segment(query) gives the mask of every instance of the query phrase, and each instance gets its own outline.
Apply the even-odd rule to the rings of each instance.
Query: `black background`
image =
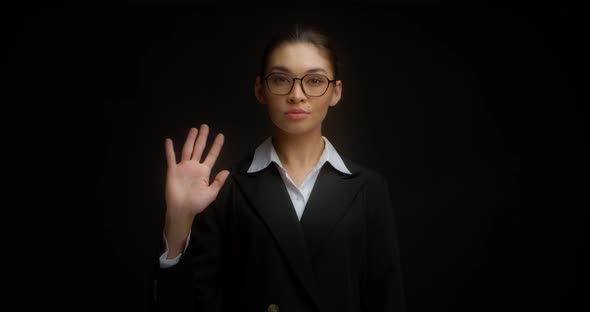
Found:
[[[587,89],[585,32],[582,11],[575,7],[528,5],[498,8],[476,7],[458,9],[426,1],[388,5],[376,3],[319,5],[304,2],[249,6],[129,1],[125,4],[89,3],[51,6],[29,3],[4,11],[4,114],[5,138],[3,226],[3,296],[21,307],[44,308],[53,306],[86,310],[124,307],[139,311],[151,309],[153,268],[163,215],[164,138],[172,137],[178,148],[190,127],[208,122],[213,133],[224,132],[227,141],[214,171],[229,167],[263,140],[270,130],[263,106],[257,103],[252,93],[263,45],[273,30],[291,22],[311,22],[332,33],[340,53],[343,100],[329,112],[323,131],[340,153],[387,176],[395,201],[409,311],[576,311],[588,292],[584,256],[587,232],[583,213],[587,176],[582,89]]]

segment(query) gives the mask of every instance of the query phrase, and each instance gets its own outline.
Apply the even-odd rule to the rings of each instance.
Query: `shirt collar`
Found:
[[[247,172],[251,173],[259,171],[267,167],[271,162],[275,162],[280,168],[284,168],[280,160],[272,143],[272,137],[268,137],[265,141],[258,146],[255,151],[252,162]],[[351,175],[351,173],[344,163],[342,159],[333,146],[326,137],[322,136],[325,143],[325,147],[321,155],[317,165],[322,166],[325,162],[329,162],[334,168],[343,173]]]

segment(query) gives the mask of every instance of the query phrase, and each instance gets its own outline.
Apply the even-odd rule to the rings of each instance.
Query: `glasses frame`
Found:
[[[320,97],[324,95],[327,91],[329,88],[330,84],[337,81],[337,79],[330,80],[326,75],[314,73],[310,73],[305,75],[300,78],[291,76],[291,75],[285,73],[279,72],[272,72],[261,78],[266,84],[268,90],[274,95],[285,95],[290,94],[295,84],[296,79],[301,81],[301,88],[305,95],[312,97]],[[303,83],[302,83],[304,78],[310,75],[317,75],[325,77],[328,81],[328,85],[324,91],[321,95],[311,95],[306,92]],[[268,83],[268,78],[274,74],[279,74],[288,76],[292,79],[292,83],[290,88],[289,91],[283,94],[274,93],[272,92]]]

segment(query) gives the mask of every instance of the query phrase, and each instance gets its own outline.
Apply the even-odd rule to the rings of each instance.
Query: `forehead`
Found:
[[[275,48],[270,55],[268,61],[268,68],[277,67],[284,67],[295,74],[301,74],[313,69],[323,69],[326,73],[331,74],[332,72],[330,61],[326,53],[321,49],[310,43],[301,43],[285,43]]]

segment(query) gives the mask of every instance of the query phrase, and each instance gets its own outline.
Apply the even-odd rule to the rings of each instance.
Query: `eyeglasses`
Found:
[[[275,95],[285,95],[290,93],[294,85],[295,80],[301,80],[302,91],[308,96],[317,97],[324,95],[331,83],[337,80],[330,80],[327,76],[319,74],[307,74],[300,78],[290,77],[292,76],[282,73],[271,73],[261,79],[265,81],[270,92]]]

